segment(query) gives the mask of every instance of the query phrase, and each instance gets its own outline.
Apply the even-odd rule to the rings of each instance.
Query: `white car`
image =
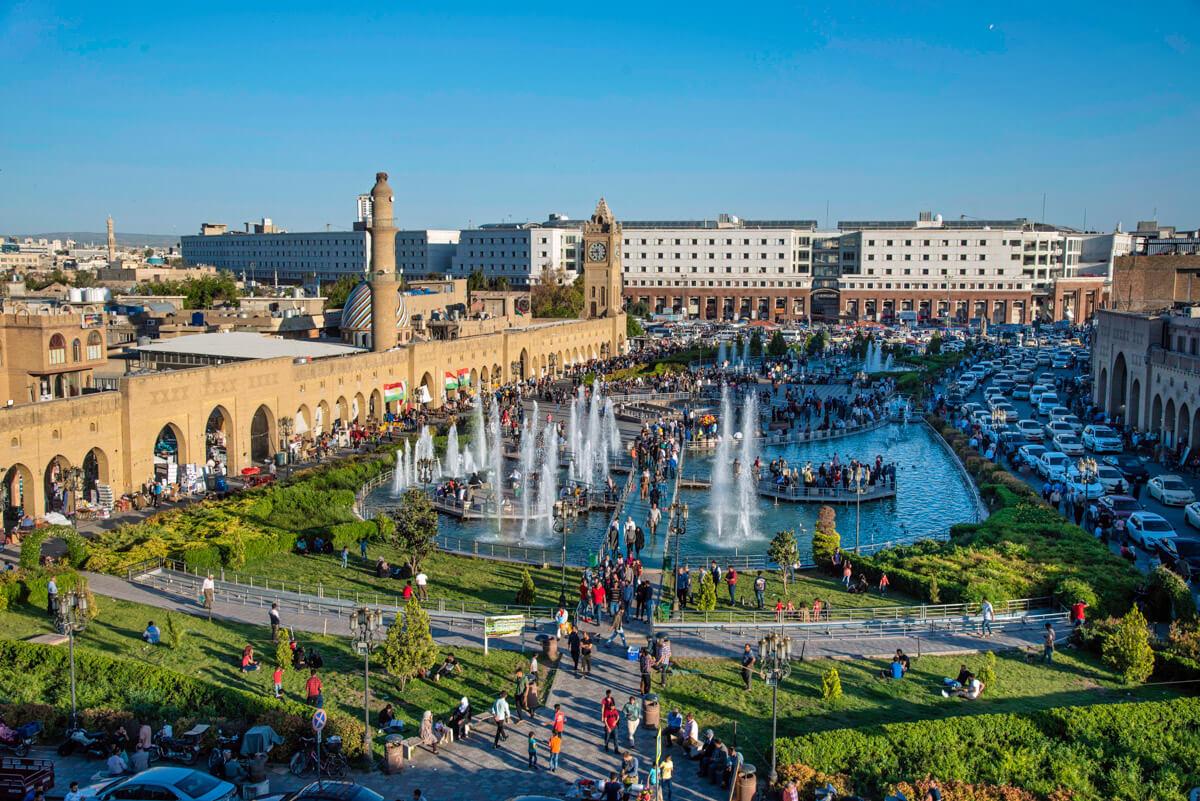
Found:
[[[1059,451],[1069,456],[1083,456],[1085,451],[1082,442],[1078,439],[1072,431],[1067,433],[1058,433],[1053,436],[1051,441],[1054,447]]]
[[[1028,400],[1030,397],[1030,385],[1022,383],[1014,386],[1012,393],[1012,397],[1017,400]]]
[[[1151,512],[1139,511],[1131,514],[1126,522],[1126,530],[1129,536],[1137,543],[1148,549],[1152,549],[1157,541],[1176,538],[1177,534],[1169,522],[1161,516]]]
[[[1038,475],[1047,480],[1059,480],[1064,478],[1071,463],[1067,455],[1058,451],[1045,451],[1038,459],[1036,470]]]
[[[1111,427],[1100,425],[1088,425],[1083,430],[1082,439],[1084,446],[1095,453],[1120,453],[1123,449],[1123,443],[1121,437]]]
[[[1037,409],[1039,416],[1048,416],[1049,411],[1060,404],[1057,395],[1053,392],[1045,392],[1039,398],[1037,405]]]
[[[993,407],[993,411],[1002,411],[1005,416],[1005,422],[1014,422],[1018,420],[1019,416],[1018,410],[1011,404],[1007,402],[999,402]]]
[[[1068,484],[1069,488],[1082,496],[1088,500],[1094,500],[1106,494],[1106,490],[1102,482],[1096,478],[1092,478],[1085,482],[1080,474],[1076,471],[1072,471]]]
[[[1060,434],[1073,434],[1074,431],[1070,425],[1062,421],[1052,420],[1044,426],[1045,437],[1052,438]]]
[[[1126,492],[1129,488],[1129,483],[1121,471],[1114,467],[1102,464],[1097,467],[1096,474],[1099,481],[1104,488],[1106,493]]]
[[[1194,502],[1185,506],[1185,519],[1188,524],[1196,528],[1200,528],[1200,502]]]
[[[1017,430],[1031,442],[1040,442],[1044,440],[1045,434],[1043,427],[1037,421],[1031,420],[1021,420],[1016,423]]]
[[[1047,452],[1047,448],[1039,444],[1027,444],[1019,447],[1017,457],[1018,461],[1033,469],[1037,469],[1041,455]]]
[[[129,777],[123,777],[82,788],[81,793],[83,798],[98,801],[232,801],[238,797],[238,791],[235,785],[200,771],[181,767],[154,767]]]
[[[1161,475],[1150,479],[1147,486],[1150,495],[1165,505],[1172,506],[1186,506],[1196,500],[1194,492],[1180,477],[1173,475]]]

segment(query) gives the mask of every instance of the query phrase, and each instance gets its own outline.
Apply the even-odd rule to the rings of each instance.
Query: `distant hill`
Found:
[[[164,247],[177,246],[181,240],[178,235],[127,233],[117,230],[116,237],[118,245],[128,247]],[[4,234],[8,236],[16,236],[20,238],[30,237],[36,240],[43,238],[50,240],[57,239],[65,241],[71,238],[79,243],[93,243],[102,245],[106,242],[107,234],[103,232],[64,231],[28,234]]]

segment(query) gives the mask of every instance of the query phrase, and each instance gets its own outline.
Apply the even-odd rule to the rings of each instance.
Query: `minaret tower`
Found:
[[[370,229],[371,235],[371,254],[370,271],[372,351],[382,352],[395,348],[397,341],[398,285],[395,258],[395,229],[393,219],[393,193],[387,181],[388,174],[380,171],[376,176],[376,182],[371,192],[373,211]]]
[[[112,264],[116,262],[116,243],[113,219],[110,214],[107,219],[107,258],[109,263]]]

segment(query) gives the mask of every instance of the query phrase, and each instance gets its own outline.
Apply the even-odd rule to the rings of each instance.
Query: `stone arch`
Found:
[[[1161,395],[1156,393],[1153,400],[1151,408],[1151,415],[1148,424],[1148,430],[1152,433],[1156,433],[1161,430],[1162,422],[1163,405]]]
[[[1108,396],[1108,370],[1106,365],[1100,369],[1097,379],[1097,383],[1095,397],[1099,403],[1104,403]]]
[[[1174,398],[1169,398],[1166,404],[1162,420],[1163,440],[1163,444],[1169,447],[1173,447],[1176,442],[1175,436],[1176,414],[1176,406]]]
[[[293,424],[293,430],[296,435],[303,437],[311,435],[314,431],[315,422],[311,412],[307,404],[300,404],[295,414]]]
[[[355,394],[352,403],[352,416],[353,420],[361,425],[365,423],[367,415],[366,400],[363,394],[360,392]]]
[[[82,341],[77,337],[72,340],[71,349],[71,358],[72,362],[78,362],[82,360],[83,354]]]
[[[480,375],[478,369],[472,368],[469,373],[470,387],[476,393],[480,391],[480,384],[479,386]]]
[[[1128,371],[1125,357],[1123,351],[1117,355],[1113,365],[1110,390],[1111,398],[1108,405],[1108,409],[1111,414],[1125,416],[1126,398],[1126,387],[1128,380]]]
[[[503,384],[503,373],[502,366],[496,362],[491,369],[491,377],[493,389]]]
[[[205,462],[211,461],[216,465],[223,465],[227,473],[230,466],[229,453],[236,453],[233,417],[226,407],[219,404],[212,409],[206,421],[205,428]]]
[[[519,367],[515,371],[514,380],[524,380],[530,376],[530,359],[528,351],[525,347],[521,349],[518,361]]]
[[[490,372],[488,367],[485,365],[480,369],[479,378],[481,382],[480,387],[482,389],[491,389],[490,380]]]
[[[333,416],[331,423],[340,421],[344,424],[349,422],[349,406],[344,396],[339,396],[335,402],[333,410]]]
[[[368,401],[368,408],[367,410],[368,418],[376,422],[382,422],[384,418],[385,408],[382,392],[378,389],[374,389],[370,394]]]
[[[154,462],[156,466],[171,463],[181,464],[186,462],[186,442],[181,428],[172,422],[168,422],[161,427],[156,436],[153,447]]]
[[[1177,423],[1175,428],[1176,432],[1177,441],[1180,446],[1186,446],[1192,443],[1191,415],[1187,402],[1181,402],[1178,412]]]
[[[23,463],[14,463],[5,471],[3,485],[0,491],[2,495],[5,528],[10,529],[18,523],[22,514],[34,516],[36,512],[34,508],[35,488],[32,471]]]
[[[94,447],[85,454],[81,463],[82,469],[82,487],[85,497],[99,484],[107,484],[111,482],[109,471],[109,461],[106,453],[100,447]]]
[[[564,352],[560,349],[556,355],[556,371],[558,375],[562,375],[565,369],[566,363],[564,359]]]
[[[329,430],[332,420],[331,410],[328,402],[322,399],[318,404],[314,416],[313,425],[313,429],[316,434],[326,433]]]
[[[66,352],[66,341],[62,334],[58,333],[54,333],[49,340],[49,363],[51,366],[65,364],[67,355]]]
[[[422,376],[418,385],[417,394],[417,403],[423,402],[424,395],[418,387],[424,387],[429,399],[428,404],[434,404],[438,396],[437,390],[437,386],[431,373],[427,371]]]
[[[1128,412],[1126,419],[1127,424],[1131,425],[1138,429],[1142,426],[1141,415],[1141,387],[1139,379],[1134,379],[1131,384],[1130,391],[1127,404]]]
[[[249,454],[252,462],[263,462],[269,460],[274,452],[278,443],[275,431],[276,425],[275,416],[264,403],[257,408],[250,422],[250,445]]]
[[[45,512],[57,512],[66,514],[72,512],[69,483],[71,482],[72,465],[65,456],[58,454],[49,460],[43,474],[43,490],[45,502]]]

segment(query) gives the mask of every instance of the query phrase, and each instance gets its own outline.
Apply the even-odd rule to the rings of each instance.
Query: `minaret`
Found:
[[[371,192],[373,211],[370,229],[371,237],[371,260],[370,264],[372,351],[383,352],[397,346],[398,287],[395,258],[395,229],[393,221],[393,193],[387,182],[387,173],[379,171],[376,175],[376,182]]]
[[[113,218],[109,215],[107,219],[107,257],[110,264],[115,263],[116,259],[116,242],[115,238]]]

